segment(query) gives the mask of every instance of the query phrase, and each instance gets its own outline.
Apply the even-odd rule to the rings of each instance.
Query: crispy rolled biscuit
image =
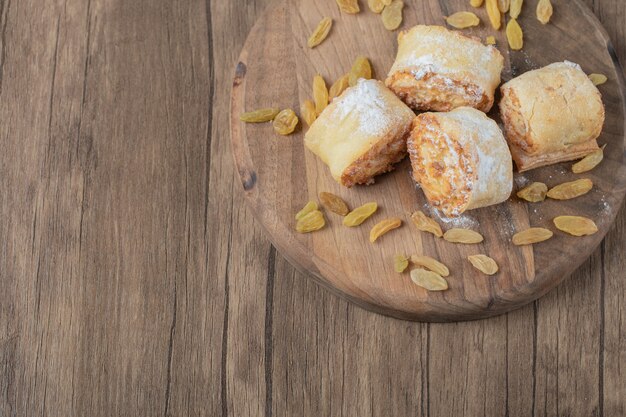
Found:
[[[463,107],[447,113],[422,113],[414,119],[412,132],[408,140],[408,150],[410,157],[415,181],[419,183],[429,202],[447,216],[456,216],[468,210],[501,203],[511,195],[513,178],[511,156],[505,140],[497,124],[483,113],[473,108]]]
[[[520,172],[556,163],[580,158],[598,149],[597,138],[601,133],[605,117],[605,112],[600,93],[578,65],[570,62],[552,64],[540,69],[530,71],[508,82],[501,87],[502,97],[500,104],[500,110],[505,132],[513,157]]]
[[[386,79],[386,85],[414,110],[448,111],[461,106],[469,106],[488,113],[494,103],[494,93],[500,82],[500,77],[503,66],[503,57],[495,47],[483,45],[478,39],[468,37],[458,32],[449,30],[443,27],[418,25],[398,35],[398,51],[396,59]]]
[[[340,96],[332,101],[312,125],[305,136],[305,145],[327,165],[336,181],[348,188],[356,184],[368,184],[373,182],[374,176],[392,170],[395,164],[406,156],[406,138],[410,131],[412,119],[416,116],[410,109],[379,81],[362,79],[353,87],[349,88]]]

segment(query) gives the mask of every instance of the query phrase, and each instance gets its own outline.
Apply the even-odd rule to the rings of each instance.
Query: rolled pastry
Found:
[[[513,157],[520,172],[535,168],[582,157],[598,149],[597,138],[600,134],[604,123],[605,113],[600,93],[579,65],[567,61],[562,63],[554,63],[543,68],[528,72],[508,82],[501,87],[502,99],[500,103],[500,110],[505,132]]]
[[[386,85],[414,110],[448,111],[461,106],[469,106],[488,113],[494,103],[494,93],[500,82],[500,76],[503,66],[503,57],[495,47],[483,45],[479,40],[439,26],[429,26],[419,25],[398,35],[398,51],[396,59],[386,79]]]
[[[410,109],[379,81],[362,79],[329,104],[312,125],[305,136],[305,146],[327,164],[334,179],[348,188],[356,184],[368,184],[373,182],[373,177],[393,169],[393,165],[403,159],[406,154],[406,138],[410,131],[412,119],[416,116]]]
[[[501,131],[497,124],[483,113],[473,108],[461,107],[447,113],[422,113],[414,119],[412,132],[408,140],[408,150],[410,157],[415,181],[419,183],[431,205],[439,209],[447,216],[456,216],[468,210],[501,203],[511,195],[513,178],[511,155]]]

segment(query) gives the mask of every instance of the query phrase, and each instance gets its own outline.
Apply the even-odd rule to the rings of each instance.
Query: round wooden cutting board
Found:
[[[540,297],[571,274],[599,244],[620,208],[626,189],[626,158],[624,150],[624,85],[621,71],[606,32],[588,9],[576,0],[553,0],[554,14],[550,24],[543,26],[535,19],[536,0],[526,0],[519,20],[525,34],[523,51],[509,51],[503,29],[497,32],[490,28],[484,8],[472,9],[468,0],[405,0],[403,30],[417,24],[444,24],[443,16],[470,9],[481,17],[481,26],[463,32],[482,38],[493,34],[505,59],[504,81],[535,68],[566,59],[580,64],[585,72],[606,74],[609,82],[599,87],[606,107],[606,122],[598,143],[606,145],[604,162],[591,172],[574,175],[569,162],[515,175],[514,193],[505,204],[472,211],[455,220],[438,219],[444,230],[453,227],[471,228],[483,234],[485,241],[477,245],[456,245],[417,230],[407,215],[418,209],[434,216],[422,193],[412,182],[408,160],[403,161],[394,172],[378,177],[374,185],[345,188],[335,183],[325,165],[303,146],[304,126],[291,136],[278,136],[269,123],[260,125],[240,123],[238,116],[243,112],[265,107],[299,108],[302,101],[312,97],[312,77],[319,72],[329,85],[349,70],[354,59],[361,54],[370,58],[376,79],[384,79],[395,58],[397,32],[386,31],[379,15],[370,12],[364,0],[360,0],[361,12],[356,15],[341,14],[334,0],[278,0],[269,7],[249,35],[236,69],[232,93],[231,132],[233,154],[248,203],[278,249],[293,265],[348,299],[368,309],[401,318],[425,321],[446,321],[478,319],[510,311]],[[295,232],[295,213],[324,190],[339,195],[353,208],[374,200],[379,204],[379,211],[358,228],[344,228],[341,217],[326,211],[327,227],[317,232],[304,235]],[[411,282],[408,268],[404,274],[394,272],[392,259],[395,254],[421,254],[435,257],[450,267],[449,288],[446,292],[428,292]],[[548,200],[534,205],[518,200],[515,191],[530,181],[541,181],[550,186],[579,178],[590,178],[595,186],[589,194],[569,201]],[[556,230],[551,220],[557,215],[582,215],[595,220],[600,232],[588,237],[572,237]],[[553,239],[533,246],[517,247],[510,242],[513,234],[531,226],[544,227],[554,231]],[[307,38],[324,15],[334,18],[334,25],[326,42],[311,51],[306,44]],[[483,253],[495,258],[501,270],[494,276],[487,276],[473,269],[466,256]],[[370,244],[368,237],[372,226],[386,217],[403,217],[404,225]],[[490,115],[499,121],[496,106]]]

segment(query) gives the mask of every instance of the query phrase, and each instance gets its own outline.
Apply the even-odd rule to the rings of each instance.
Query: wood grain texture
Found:
[[[607,144],[603,164],[583,176],[594,181],[594,190],[589,195],[567,202],[550,200],[539,204],[527,204],[514,197],[504,204],[468,212],[462,216],[464,224],[482,233],[486,240],[478,246],[455,245],[416,230],[409,220],[407,213],[430,209],[422,193],[415,189],[407,159],[391,173],[378,177],[375,185],[343,188],[334,181],[325,165],[302,145],[305,128],[288,138],[277,136],[270,125],[246,124],[237,119],[242,112],[265,107],[298,108],[299,103],[312,96],[311,81],[315,74],[323,74],[329,84],[348,71],[355,56],[364,55],[371,59],[376,77],[383,78],[395,59],[396,35],[385,30],[378,15],[367,11],[355,16],[341,14],[333,1],[318,2],[278,0],[260,18],[248,37],[236,69],[232,97],[231,125],[234,157],[248,202],[279,250],[298,267],[345,297],[369,309],[402,318],[431,321],[467,320],[492,316],[517,308],[543,295],[569,275],[594,250],[610,227],[626,192],[626,172],[623,76],[612,56],[612,46],[604,30],[586,7],[577,1],[559,9],[549,25],[542,25],[535,16],[536,1],[528,1],[520,21],[526,32],[523,52],[508,51],[504,34],[498,31],[499,47],[506,61],[503,77],[505,81],[529,70],[557,61],[569,60],[580,63],[587,73],[600,72],[608,76],[612,83],[600,87],[606,109],[606,122],[598,143]],[[340,195],[354,208],[370,201],[377,201],[382,209],[360,228],[350,229],[341,226],[341,217],[327,212],[328,227],[308,235],[297,234],[293,214],[324,190]],[[428,255],[439,259],[450,268],[449,290],[444,293],[428,292],[413,284],[407,273],[400,275],[393,270],[392,256],[399,253]],[[554,228],[552,218],[565,214],[583,215],[594,219],[601,229],[595,236],[575,239],[558,231],[548,243],[516,248],[511,242],[512,235],[531,226]],[[467,1],[457,0],[444,3],[433,1],[406,7],[403,29],[418,24],[442,24],[444,16],[463,9]],[[564,163],[517,175],[516,182],[541,181],[551,186],[582,177],[571,173],[571,163]],[[408,224],[373,244],[368,241],[368,230],[381,219],[400,216]],[[306,46],[306,38],[323,16],[335,18],[331,36],[313,51]],[[495,259],[500,269],[495,277],[489,277],[474,269],[467,260],[467,255],[485,253]],[[495,31],[484,25],[464,32],[483,39]],[[572,41],[579,27],[587,27],[589,36]],[[478,13],[487,21],[483,8]],[[496,107],[490,114],[498,118]],[[455,223],[444,224],[444,230]]]
[[[468,416],[620,416],[625,414],[626,294],[624,243],[626,239],[626,210],[622,209],[600,247],[566,282],[530,306],[491,320],[448,325],[405,322],[367,312],[328,292],[295,270],[271,245],[243,201],[229,146],[229,95],[232,73],[246,36],[267,5],[269,0],[195,1],[58,1],[2,0],[0,8],[0,241],[0,416],[105,416],[120,415],[211,416],[376,415],[447,416],[456,413]],[[626,63],[626,3],[616,0],[587,0],[608,31],[619,59]],[[488,374],[487,381],[473,379]]]

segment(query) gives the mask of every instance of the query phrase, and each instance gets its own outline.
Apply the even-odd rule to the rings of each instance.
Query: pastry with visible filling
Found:
[[[443,27],[418,25],[398,35],[398,51],[396,59],[386,79],[386,85],[414,110],[425,111],[449,111],[460,106],[469,106],[485,112],[490,110],[494,102],[494,93],[500,82],[500,77],[503,66],[503,57],[497,49],[490,45],[483,45],[479,39],[468,37],[458,32],[449,30]]]
[[[376,175],[392,170],[395,164],[406,156],[406,138],[410,131],[412,121],[415,116],[410,109],[379,81],[360,79],[355,86],[349,88],[331,102],[310,127],[305,136],[305,145],[327,165],[334,179],[348,188],[356,184],[371,184]]]
[[[408,140],[408,150],[410,157],[415,181],[419,183],[430,204],[438,209],[446,216],[456,216],[468,210],[501,203],[511,195],[513,179],[511,155],[501,131],[497,124],[483,113],[470,107],[462,107],[446,113],[423,113],[415,118],[411,134]]]
[[[520,172],[556,163],[580,158],[598,149],[597,138],[601,133],[605,117],[605,112],[600,93],[579,65],[567,61],[552,64],[540,69],[530,71],[508,82],[501,87],[502,99],[500,103],[500,111],[507,140],[517,167]]]

